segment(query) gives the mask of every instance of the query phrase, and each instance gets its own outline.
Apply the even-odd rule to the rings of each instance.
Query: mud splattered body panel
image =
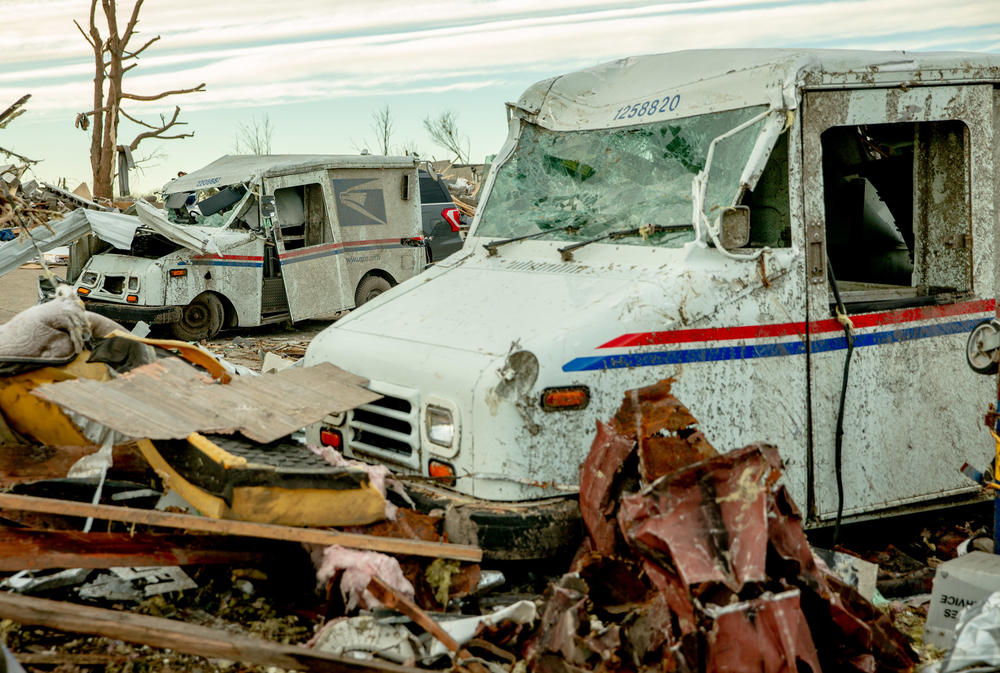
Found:
[[[422,426],[428,405],[451,406],[455,442],[445,451],[422,434],[410,462],[426,474],[431,458],[453,465],[458,492],[491,501],[539,498],[571,492],[597,420],[610,416],[625,390],[670,377],[711,443],[731,447],[764,440],[781,449],[788,489],[815,523],[835,512],[834,435],[847,341],[831,307],[828,256],[857,336],[844,417],[845,513],[859,516],[969,491],[956,468],[982,454],[981,408],[994,397],[991,380],[971,374],[964,363],[964,338],[976,321],[995,314],[996,180],[994,176],[994,83],[1000,82],[1000,59],[992,55],[739,50],[685,52],[627,59],[540,82],[511,107],[509,137],[494,161],[466,247],[423,277],[403,284],[394,296],[357,311],[313,341],[305,360],[345,363],[374,381],[405,388],[417,403]],[[750,208],[750,248],[726,251],[718,242],[720,209],[735,205]],[[585,407],[546,412],[540,403],[542,391],[554,387],[586,387],[590,397]],[[659,186],[664,192],[664,223],[635,207]],[[651,225],[684,225],[688,200],[692,230],[666,243]]]

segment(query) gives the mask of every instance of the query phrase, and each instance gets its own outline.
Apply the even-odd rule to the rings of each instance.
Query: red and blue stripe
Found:
[[[255,267],[259,268],[263,266],[263,256],[221,255],[210,254],[208,255],[200,255],[178,262],[182,265],[205,266],[251,267]]]
[[[282,265],[286,265],[338,254],[360,252],[372,250],[384,250],[404,247],[400,238],[392,238],[357,241],[347,241],[326,244],[297,249],[280,254],[279,258]]]
[[[563,365],[563,371],[583,371],[731,360],[741,360],[805,354],[808,346],[815,353],[846,349],[847,345],[840,323],[833,319],[809,322],[792,322],[757,325],[632,333],[624,334],[601,345],[597,349],[643,348],[643,350],[605,354],[576,358]],[[969,332],[979,322],[995,311],[995,300],[989,299],[851,315],[855,330],[855,348],[882,345]],[[668,349],[644,350],[651,346],[676,346]],[[688,344],[698,347],[680,347]]]

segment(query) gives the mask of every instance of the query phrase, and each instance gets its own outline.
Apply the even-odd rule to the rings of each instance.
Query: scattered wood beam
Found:
[[[245,664],[254,664],[310,673],[355,673],[359,671],[377,671],[383,673],[427,673],[421,669],[372,660],[348,659],[294,645],[286,645],[266,640],[235,634],[228,631],[189,624],[174,620],[7,593],[0,593],[0,617],[26,625],[41,626],[69,632],[112,638],[209,658],[220,658]]]
[[[82,517],[208,532],[322,545],[341,545],[345,547],[390,553],[475,562],[482,561],[482,550],[475,546],[407,539],[381,537],[330,530],[302,528],[272,524],[216,519],[206,517],[105,505],[93,505],[79,502],[6,493],[0,495],[0,508]]]
[[[0,572],[13,572],[24,569],[141,567],[248,563],[259,562],[262,555],[268,551],[258,540],[217,535],[186,535],[135,533],[84,533],[80,531],[55,531],[0,527]],[[273,542],[269,545],[276,551],[284,548],[283,543]]]
[[[66,477],[70,467],[82,457],[96,452],[100,448],[96,446],[62,446],[54,447],[38,445],[5,445],[0,453],[0,487],[27,482]],[[134,443],[114,447],[112,469],[117,476],[128,475],[140,475],[150,471],[149,466]]]
[[[411,619],[444,645],[450,652],[457,653],[460,645],[425,612],[411,600],[393,590],[390,586],[377,577],[372,577],[367,589],[386,608],[397,610]]]

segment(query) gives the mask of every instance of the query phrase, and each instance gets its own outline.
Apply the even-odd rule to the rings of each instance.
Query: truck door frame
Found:
[[[328,169],[324,167],[304,172],[266,178],[267,193],[274,195],[278,204],[277,214],[272,226],[290,317],[293,322],[321,316],[332,315],[350,306],[345,300],[341,267],[336,258],[342,243],[333,200],[332,188],[327,177]],[[302,188],[303,219],[302,233],[289,236],[286,232],[295,224],[283,224],[280,190]],[[309,213],[310,199],[321,204],[324,216],[323,223],[311,222]],[[286,221],[289,216],[288,208],[284,208]]]
[[[846,343],[838,323],[832,320],[830,286],[827,276],[827,232],[822,133],[832,128],[880,124],[917,124],[955,120],[964,122],[970,244],[968,291],[962,296],[905,308],[905,301],[884,309],[875,304],[860,309],[853,318],[864,346],[854,353],[846,396],[843,447],[844,516],[863,515],[920,501],[973,491],[977,488],[957,471],[963,462],[980,460],[989,437],[980,421],[985,401],[993,399],[992,381],[972,373],[964,362],[965,326],[995,313],[993,102],[992,84],[806,91],[803,97],[802,150],[802,187],[806,244],[806,273],[809,346],[810,448],[810,519],[829,520],[836,516],[837,502],[834,463],[835,424],[842,382]],[[912,198],[916,212],[917,178],[915,174]]]

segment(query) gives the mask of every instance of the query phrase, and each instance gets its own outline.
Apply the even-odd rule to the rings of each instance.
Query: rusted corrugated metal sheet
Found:
[[[137,438],[160,439],[182,439],[194,432],[228,434],[239,432],[251,440],[267,444],[329,415],[343,412],[378,399],[382,396],[361,386],[367,381],[327,363],[305,368],[294,368],[254,377],[236,377],[230,384],[220,384],[179,359],[167,358],[135,369],[109,382],[102,383],[83,379],[39,386],[33,394],[123,434]]]
[[[601,670],[814,673],[821,671],[911,672],[918,658],[891,620],[817,562],[802,529],[801,517],[785,487],[779,484],[781,462],[776,448],[760,443],[719,455],[697,429],[694,417],[671,393],[670,379],[626,393],[621,407],[609,424],[600,424],[590,454],[581,469],[580,508],[590,537],[577,553],[571,571],[549,588],[539,627],[524,643],[523,651],[531,673]]]

